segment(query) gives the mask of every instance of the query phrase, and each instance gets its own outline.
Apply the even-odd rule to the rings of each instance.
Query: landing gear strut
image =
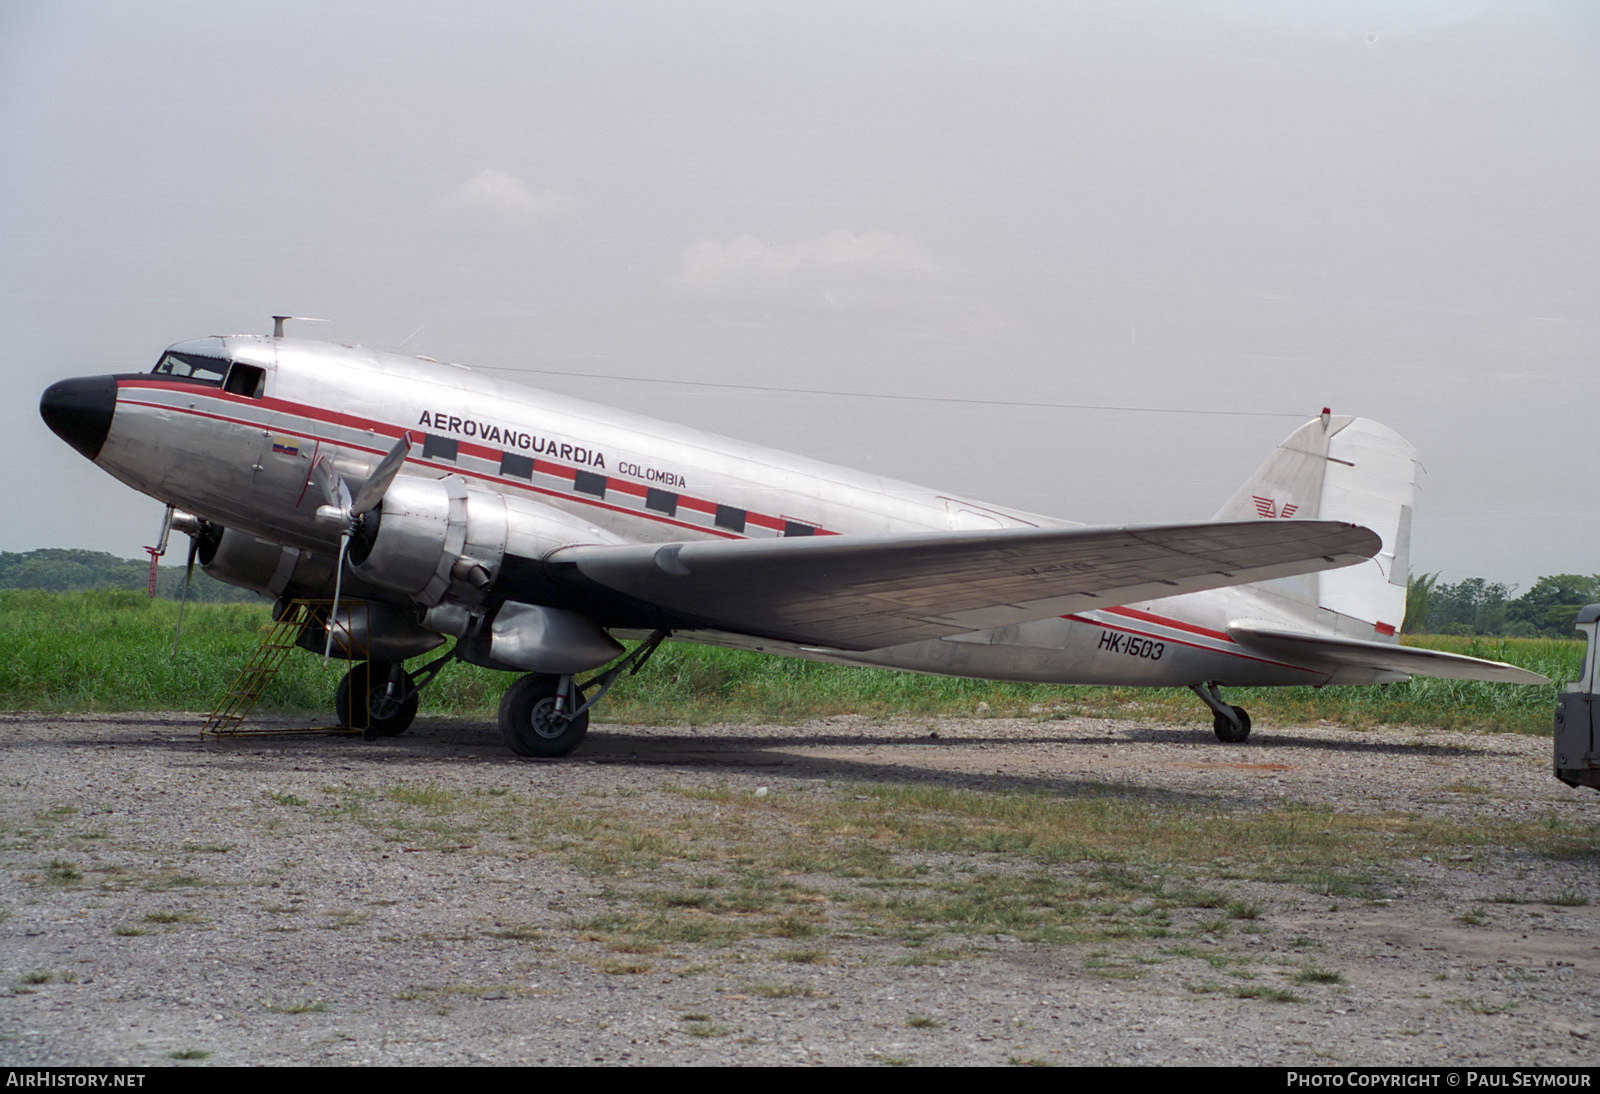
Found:
[[[1225,743],[1244,743],[1248,738],[1251,728],[1251,717],[1242,707],[1228,705],[1223,701],[1217,682],[1208,682],[1203,688],[1199,685],[1190,685],[1191,689],[1214,713],[1214,731],[1218,739]]]
[[[503,696],[499,709],[498,722],[503,738],[512,751],[521,756],[552,758],[568,755],[582,742],[587,732],[590,708],[604,695],[623,672],[637,673],[670,632],[663,630],[657,632],[610,668],[579,686],[573,675],[528,674],[515,681]]]

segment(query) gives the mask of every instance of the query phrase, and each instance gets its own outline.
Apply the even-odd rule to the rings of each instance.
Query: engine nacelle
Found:
[[[379,508],[367,516],[349,551],[352,572],[368,582],[403,594],[427,608],[447,598],[470,604],[480,603],[498,576],[507,554],[540,560],[559,548],[583,544],[622,543],[622,538],[590,525],[586,520],[532,500],[477,488],[457,475],[439,479],[399,477],[389,487]]]
[[[199,529],[200,540],[197,557],[207,575],[229,584],[249,589],[276,598],[291,588],[304,592],[318,593],[325,588],[331,588],[333,580],[333,560],[235,530],[206,525]]]
[[[443,635],[420,624],[414,609],[373,601],[343,600],[333,616],[332,655],[345,659],[403,661],[434,650],[446,640]],[[296,645],[320,656],[328,648],[326,628],[319,625],[303,627],[296,639]],[[278,618],[287,604],[281,600],[274,606],[274,618]]]
[[[501,605],[490,624],[457,645],[458,656],[470,663],[503,671],[535,672],[556,675],[573,674],[600,667],[626,652],[622,646],[591,619],[567,610],[509,601]]]

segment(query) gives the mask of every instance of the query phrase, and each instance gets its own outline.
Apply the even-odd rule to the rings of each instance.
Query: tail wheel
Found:
[[[341,725],[364,730],[370,729],[379,736],[390,737],[403,733],[414,721],[418,708],[418,696],[411,674],[402,669],[396,694],[407,697],[399,702],[390,697],[388,686],[393,664],[383,661],[366,661],[358,664],[340,680],[335,693],[335,711]]]
[[[1225,743],[1244,743],[1248,738],[1251,728],[1251,720],[1248,714],[1242,707],[1232,705],[1231,709],[1239,721],[1237,727],[1232,720],[1219,712],[1214,717],[1214,730],[1218,739]]]
[[[541,674],[529,674],[518,679],[508,688],[501,701],[498,722],[504,741],[517,755],[550,758],[568,755],[580,744],[586,735],[589,719],[588,710],[574,717],[557,712],[560,677]],[[575,706],[583,703],[582,692],[574,688]]]

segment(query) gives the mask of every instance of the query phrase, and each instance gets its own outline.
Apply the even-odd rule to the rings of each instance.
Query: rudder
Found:
[[[1352,637],[1393,639],[1404,619],[1416,463],[1414,448],[1390,428],[1370,419],[1324,415],[1292,433],[1215,515],[1218,520],[1277,519],[1313,519],[1345,521],[1370,528],[1382,538],[1383,547],[1371,561],[1353,566],[1248,587],[1316,629]]]

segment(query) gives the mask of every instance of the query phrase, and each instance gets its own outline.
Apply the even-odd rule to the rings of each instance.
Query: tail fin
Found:
[[[1416,463],[1414,447],[1390,429],[1370,419],[1325,414],[1292,433],[1215,515],[1218,520],[1271,519],[1311,519],[1347,521],[1370,528],[1381,536],[1384,547],[1372,560],[1351,567],[1263,583],[1249,587],[1296,618],[1325,632],[1360,638],[1394,638],[1404,619]]]

